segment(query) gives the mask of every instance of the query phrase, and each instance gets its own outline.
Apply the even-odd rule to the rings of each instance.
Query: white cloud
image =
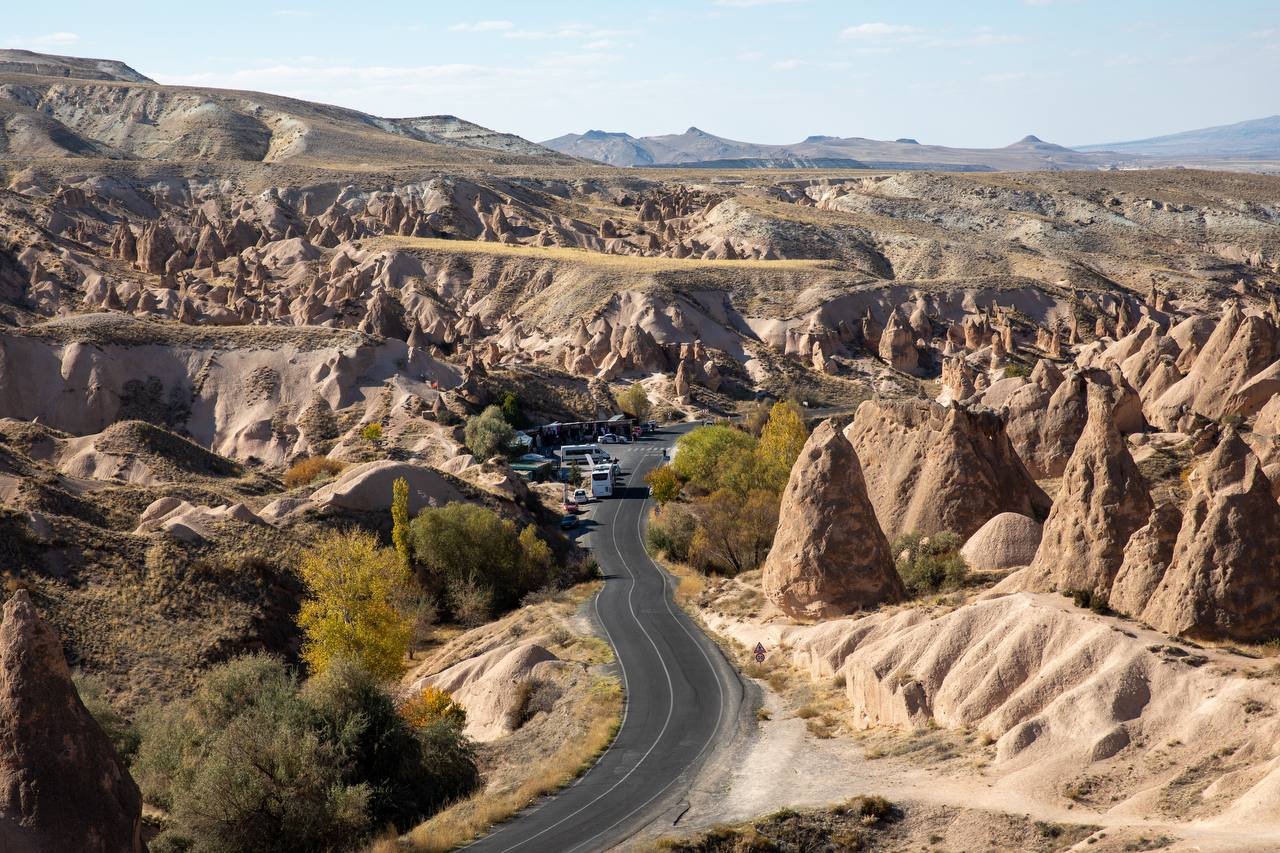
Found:
[[[6,44],[11,47],[45,48],[56,47],[66,47],[74,45],[80,41],[81,37],[75,33],[62,31],[31,37],[18,37],[9,39]]]
[[[508,31],[514,28],[513,22],[506,20],[483,20],[472,22],[461,22],[454,24],[449,27],[450,31],[465,32],[485,32]]]
[[[961,47],[988,47],[1021,43],[1025,40],[1021,35],[997,32],[988,27],[979,27],[967,34],[954,34],[946,32],[932,32],[914,26],[881,22],[871,22],[847,27],[840,32],[840,39],[860,45],[859,52],[877,51],[882,52],[892,47],[909,45],[930,48]]]
[[[757,62],[763,59],[765,54],[761,51],[743,51],[745,52],[738,53],[735,58],[741,62]]]
[[[881,40],[886,38],[893,39],[898,39],[919,34],[920,29],[906,25],[898,25],[881,22],[871,22],[848,27],[841,31],[840,38],[848,40],[855,39]]]
[[[796,58],[776,61],[770,64],[770,69],[784,71],[798,70],[804,68],[816,68],[831,71],[836,71],[848,69],[851,64],[845,61],[826,62],[805,60]]]
[[[536,30],[508,30],[503,33],[504,38],[524,40],[572,39],[600,40],[612,38],[627,34],[628,30],[602,28],[594,25],[575,23],[565,23],[548,29]]]
[[[1019,35],[986,31],[981,31],[973,35],[960,38],[956,43],[966,46],[981,47],[1015,44],[1022,43],[1025,39]]]
[[[1008,72],[1001,72],[991,73],[983,75],[981,79],[985,82],[995,84],[1001,84],[1015,82],[1026,79],[1029,75],[1025,72],[1017,71],[1010,71]]]
[[[800,2],[804,2],[804,0],[713,0],[713,5],[724,7],[737,8],[748,8],[764,6],[790,4]]]

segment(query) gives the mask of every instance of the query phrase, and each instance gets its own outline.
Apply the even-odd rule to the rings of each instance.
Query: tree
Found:
[[[411,530],[415,556],[427,587],[444,590],[456,615],[460,604],[466,604],[469,610],[476,609],[474,601],[477,594],[484,594],[492,604],[504,609],[515,605],[525,593],[545,584],[550,573],[552,558],[549,549],[530,527],[518,534],[515,525],[485,507],[463,502],[453,502],[442,507],[425,509],[412,523]]]
[[[651,411],[652,407],[645,389],[641,383],[637,382],[631,385],[617,397],[617,403],[623,411],[632,415],[641,421],[646,420]]]
[[[568,470],[568,485],[576,489],[582,483],[582,470],[580,464],[575,460],[570,463]]]
[[[373,535],[363,531],[330,531],[300,556],[299,573],[307,590],[296,621],[305,635],[302,654],[314,673],[323,673],[334,659],[344,658],[359,662],[373,677],[391,681],[402,673],[402,661],[408,651],[412,625],[395,607],[395,601],[409,577],[394,549],[381,548]]]
[[[363,427],[360,432],[361,437],[366,441],[375,444],[381,440],[383,435],[383,429],[381,423],[377,422],[371,422]]]
[[[779,493],[785,489],[792,468],[808,437],[803,417],[798,407],[792,403],[779,401],[773,405],[767,422],[762,429],[760,440],[756,449],[762,485]]]
[[[736,450],[755,451],[756,440],[745,432],[726,425],[714,425],[694,429],[680,437],[677,442],[677,451],[671,465],[682,481],[704,492],[714,491],[720,484],[725,462]]]
[[[515,431],[504,417],[501,409],[496,406],[489,406],[481,414],[468,419],[464,432],[466,446],[478,460],[483,462],[495,456],[507,453],[515,439]]]
[[[521,571],[522,579],[521,586],[531,590],[547,583],[552,579],[554,558],[550,547],[537,533],[536,526],[529,524],[524,527],[518,538],[521,556]]]
[[[412,560],[412,554],[410,538],[409,487],[406,479],[402,477],[396,479],[393,484],[393,495],[391,509],[393,525],[392,538],[395,549],[406,574],[411,570]]]
[[[519,427],[523,425],[524,419],[518,396],[513,392],[509,391],[504,394],[501,403],[501,411],[505,420],[513,427]]]
[[[732,575],[758,568],[768,555],[777,527],[780,500],[778,495],[765,489],[756,489],[749,492],[744,499],[727,489],[721,489],[696,501],[694,511],[698,519],[698,527],[689,546],[691,562],[704,571],[715,571]]]
[[[681,490],[681,481],[669,464],[652,469],[645,477],[646,483],[650,486],[653,499],[661,506],[677,498]]]

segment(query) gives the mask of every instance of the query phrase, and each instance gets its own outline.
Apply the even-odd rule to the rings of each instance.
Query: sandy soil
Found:
[[[653,835],[682,836],[720,825],[742,823],[783,808],[823,808],[859,795],[882,795],[901,808],[908,819],[889,836],[877,836],[885,849],[1024,849],[1011,833],[1034,825],[1044,832],[1028,836],[1046,840],[1034,849],[1066,849],[1054,840],[1083,838],[1070,849],[1107,850],[1275,850],[1280,844],[1274,825],[1205,814],[1205,803],[1215,791],[1194,789],[1184,811],[1201,818],[1180,823],[1154,807],[1144,814],[1137,804],[1155,802],[1157,789],[1167,797],[1168,787],[1143,780],[1144,794],[1119,809],[1106,802],[1044,796],[1046,787],[1062,788],[1052,780],[1023,778],[1036,774],[992,766],[996,750],[991,737],[972,727],[945,728],[934,725],[913,729],[880,726],[858,731],[841,679],[815,679],[782,660],[755,667],[738,641],[721,634],[717,638],[761,689],[762,703],[756,730],[743,741],[730,764],[710,769],[695,785],[688,810],[674,827],[655,828]],[[1123,765],[1131,777],[1151,770],[1152,758],[1139,755]],[[699,616],[724,624],[724,614],[694,607]],[[1198,771],[1190,756],[1182,758],[1184,775]],[[741,589],[722,600],[742,600]],[[1220,656],[1212,650],[1204,650],[1212,660]]]

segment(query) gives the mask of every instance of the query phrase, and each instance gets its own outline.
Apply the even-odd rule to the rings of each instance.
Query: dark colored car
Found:
[[[570,529],[576,527],[580,521],[576,515],[569,514],[571,515],[564,515],[560,522],[561,529]]]

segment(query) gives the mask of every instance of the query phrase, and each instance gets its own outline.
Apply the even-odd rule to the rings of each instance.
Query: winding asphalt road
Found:
[[[613,849],[661,818],[667,830],[688,805],[684,799],[699,768],[730,743],[748,707],[745,684],[717,647],[671,599],[675,581],[649,558],[643,543],[643,525],[649,506],[643,475],[661,462],[661,448],[669,446],[676,433],[667,432],[612,449],[627,474],[625,485],[593,506],[581,542],[591,548],[605,576],[604,586],[592,604],[601,631],[614,649],[625,698],[623,721],[616,739],[598,762],[571,787],[540,801],[465,849],[473,851],[582,853]]]

